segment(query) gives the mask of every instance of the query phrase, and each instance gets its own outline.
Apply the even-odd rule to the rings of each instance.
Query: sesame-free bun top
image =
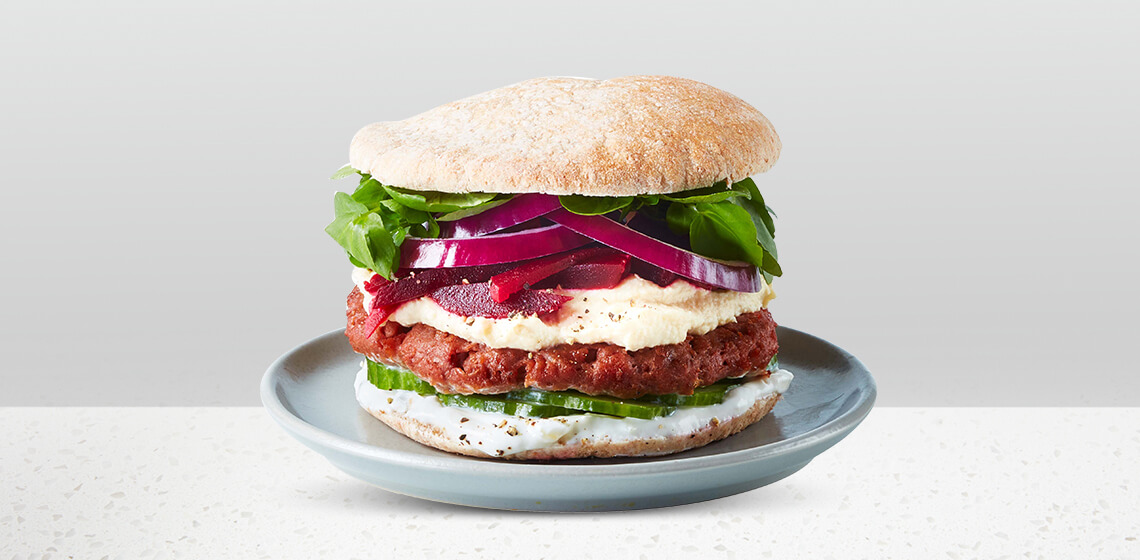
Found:
[[[776,162],[782,145],[770,122],[758,110],[731,94],[697,81],[667,76],[634,76],[605,80],[559,77],[533,79],[448,103],[402,121],[382,122],[363,127],[351,140],[350,165],[385,184],[411,189],[450,192],[480,192],[570,194],[605,196],[668,193],[709,186],[723,179],[734,182],[766,170]]]

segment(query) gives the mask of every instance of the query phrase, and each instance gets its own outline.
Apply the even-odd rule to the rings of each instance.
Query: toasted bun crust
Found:
[[[570,194],[609,196],[669,193],[712,185],[720,180],[737,181],[770,168],[777,160],[782,145],[770,122],[759,111],[731,94],[693,80],[664,76],[634,76],[605,80],[573,78],[537,78],[449,103],[402,121],[374,123],[357,132],[350,146],[350,166],[368,173],[383,183],[411,189],[450,192],[480,192]]]
[[[543,460],[600,457],[665,455],[703,446],[734,434],[758,421],[770,412],[780,398],[780,394],[772,394],[756,401],[750,409],[738,416],[725,420],[715,421],[689,433],[670,437],[641,439],[616,443],[606,440],[585,440],[572,445],[557,443],[549,447],[503,456],[490,455],[463,443],[436,426],[393,412],[366,410],[393,429],[422,444],[442,450],[476,457],[515,460]]]

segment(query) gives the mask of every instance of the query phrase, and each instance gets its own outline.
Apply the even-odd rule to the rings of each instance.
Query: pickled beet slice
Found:
[[[675,273],[663,269],[648,263],[639,259],[633,259],[630,268],[632,273],[636,274],[642,278],[663,287],[667,286],[680,277]]]
[[[494,276],[490,279],[490,297],[495,301],[501,303],[507,301],[511,295],[522,290],[564,270],[573,265],[621,253],[606,247],[591,247],[553,255],[529,261],[515,267],[510,270]]]
[[[559,287],[567,289],[605,289],[612,288],[621,282],[627,274],[631,256],[615,251],[613,252],[569,267],[536,284],[534,288],[552,288]]]
[[[531,290],[522,290],[513,294],[506,302],[496,302],[491,298],[489,282],[453,285],[440,288],[431,293],[431,298],[444,309],[456,315],[467,317],[505,318],[515,315],[543,315],[556,311],[566,302],[573,298],[545,291]]]
[[[364,288],[370,295],[374,295],[378,292],[380,288],[392,282],[391,281],[377,274],[373,274],[371,278],[365,283]]]
[[[418,270],[405,270],[406,275],[381,285],[374,294],[372,309],[398,304],[425,296],[442,287],[466,282],[471,283],[484,283],[494,275],[512,267],[510,264],[470,267],[428,269]]]

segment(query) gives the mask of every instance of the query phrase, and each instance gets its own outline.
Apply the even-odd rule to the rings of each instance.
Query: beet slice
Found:
[[[491,298],[489,282],[469,284],[460,284],[442,287],[432,292],[431,298],[444,309],[456,315],[467,317],[505,318],[516,315],[543,315],[556,311],[566,302],[573,299],[569,296],[559,295],[548,291],[524,290],[515,293],[506,302],[496,302]]]
[[[681,277],[675,273],[663,269],[646,262],[639,259],[633,259],[630,267],[631,272],[641,277],[662,287],[666,287],[679,278]]]
[[[374,273],[370,279],[365,283],[364,287],[365,291],[374,296],[378,292],[380,288],[390,283],[392,281]]]
[[[631,258],[629,255],[613,251],[608,254],[601,255],[588,261],[575,264],[536,284],[534,288],[552,288],[559,287],[567,289],[607,289],[618,285],[628,274],[628,269]]]
[[[661,287],[667,287],[677,280],[680,279],[685,281],[696,287],[708,290],[713,290],[717,289],[716,287],[697,280],[679,275],[667,270],[662,269],[644,261],[634,258],[631,262],[630,271],[644,279],[654,283]]]
[[[494,276],[490,279],[490,297],[495,301],[501,303],[507,301],[511,295],[567,269],[572,266],[581,263],[622,254],[607,247],[590,247],[528,261],[510,270]]]
[[[404,269],[405,275],[383,285],[373,294],[372,309],[380,307],[391,306],[425,296],[442,287],[461,283],[482,283],[512,266],[511,264],[470,267],[411,270]]]

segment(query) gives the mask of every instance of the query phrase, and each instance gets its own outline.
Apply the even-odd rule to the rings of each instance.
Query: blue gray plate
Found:
[[[710,500],[754,489],[787,477],[851,432],[871,410],[877,390],[869,372],[854,356],[823,340],[789,328],[779,327],[780,366],[796,375],[790,389],[767,417],[734,436],[698,449],[662,457],[544,462],[509,462],[454,455],[418,444],[391,429],[362,410],[354,399],[353,383],[361,358],[353,352],[341,330],[335,331],[306,342],[279,358],[267,371],[261,384],[261,398],[271,417],[291,435],[352,476],[393,492],[436,501],[489,508],[543,511],[595,511],[652,508]]]

